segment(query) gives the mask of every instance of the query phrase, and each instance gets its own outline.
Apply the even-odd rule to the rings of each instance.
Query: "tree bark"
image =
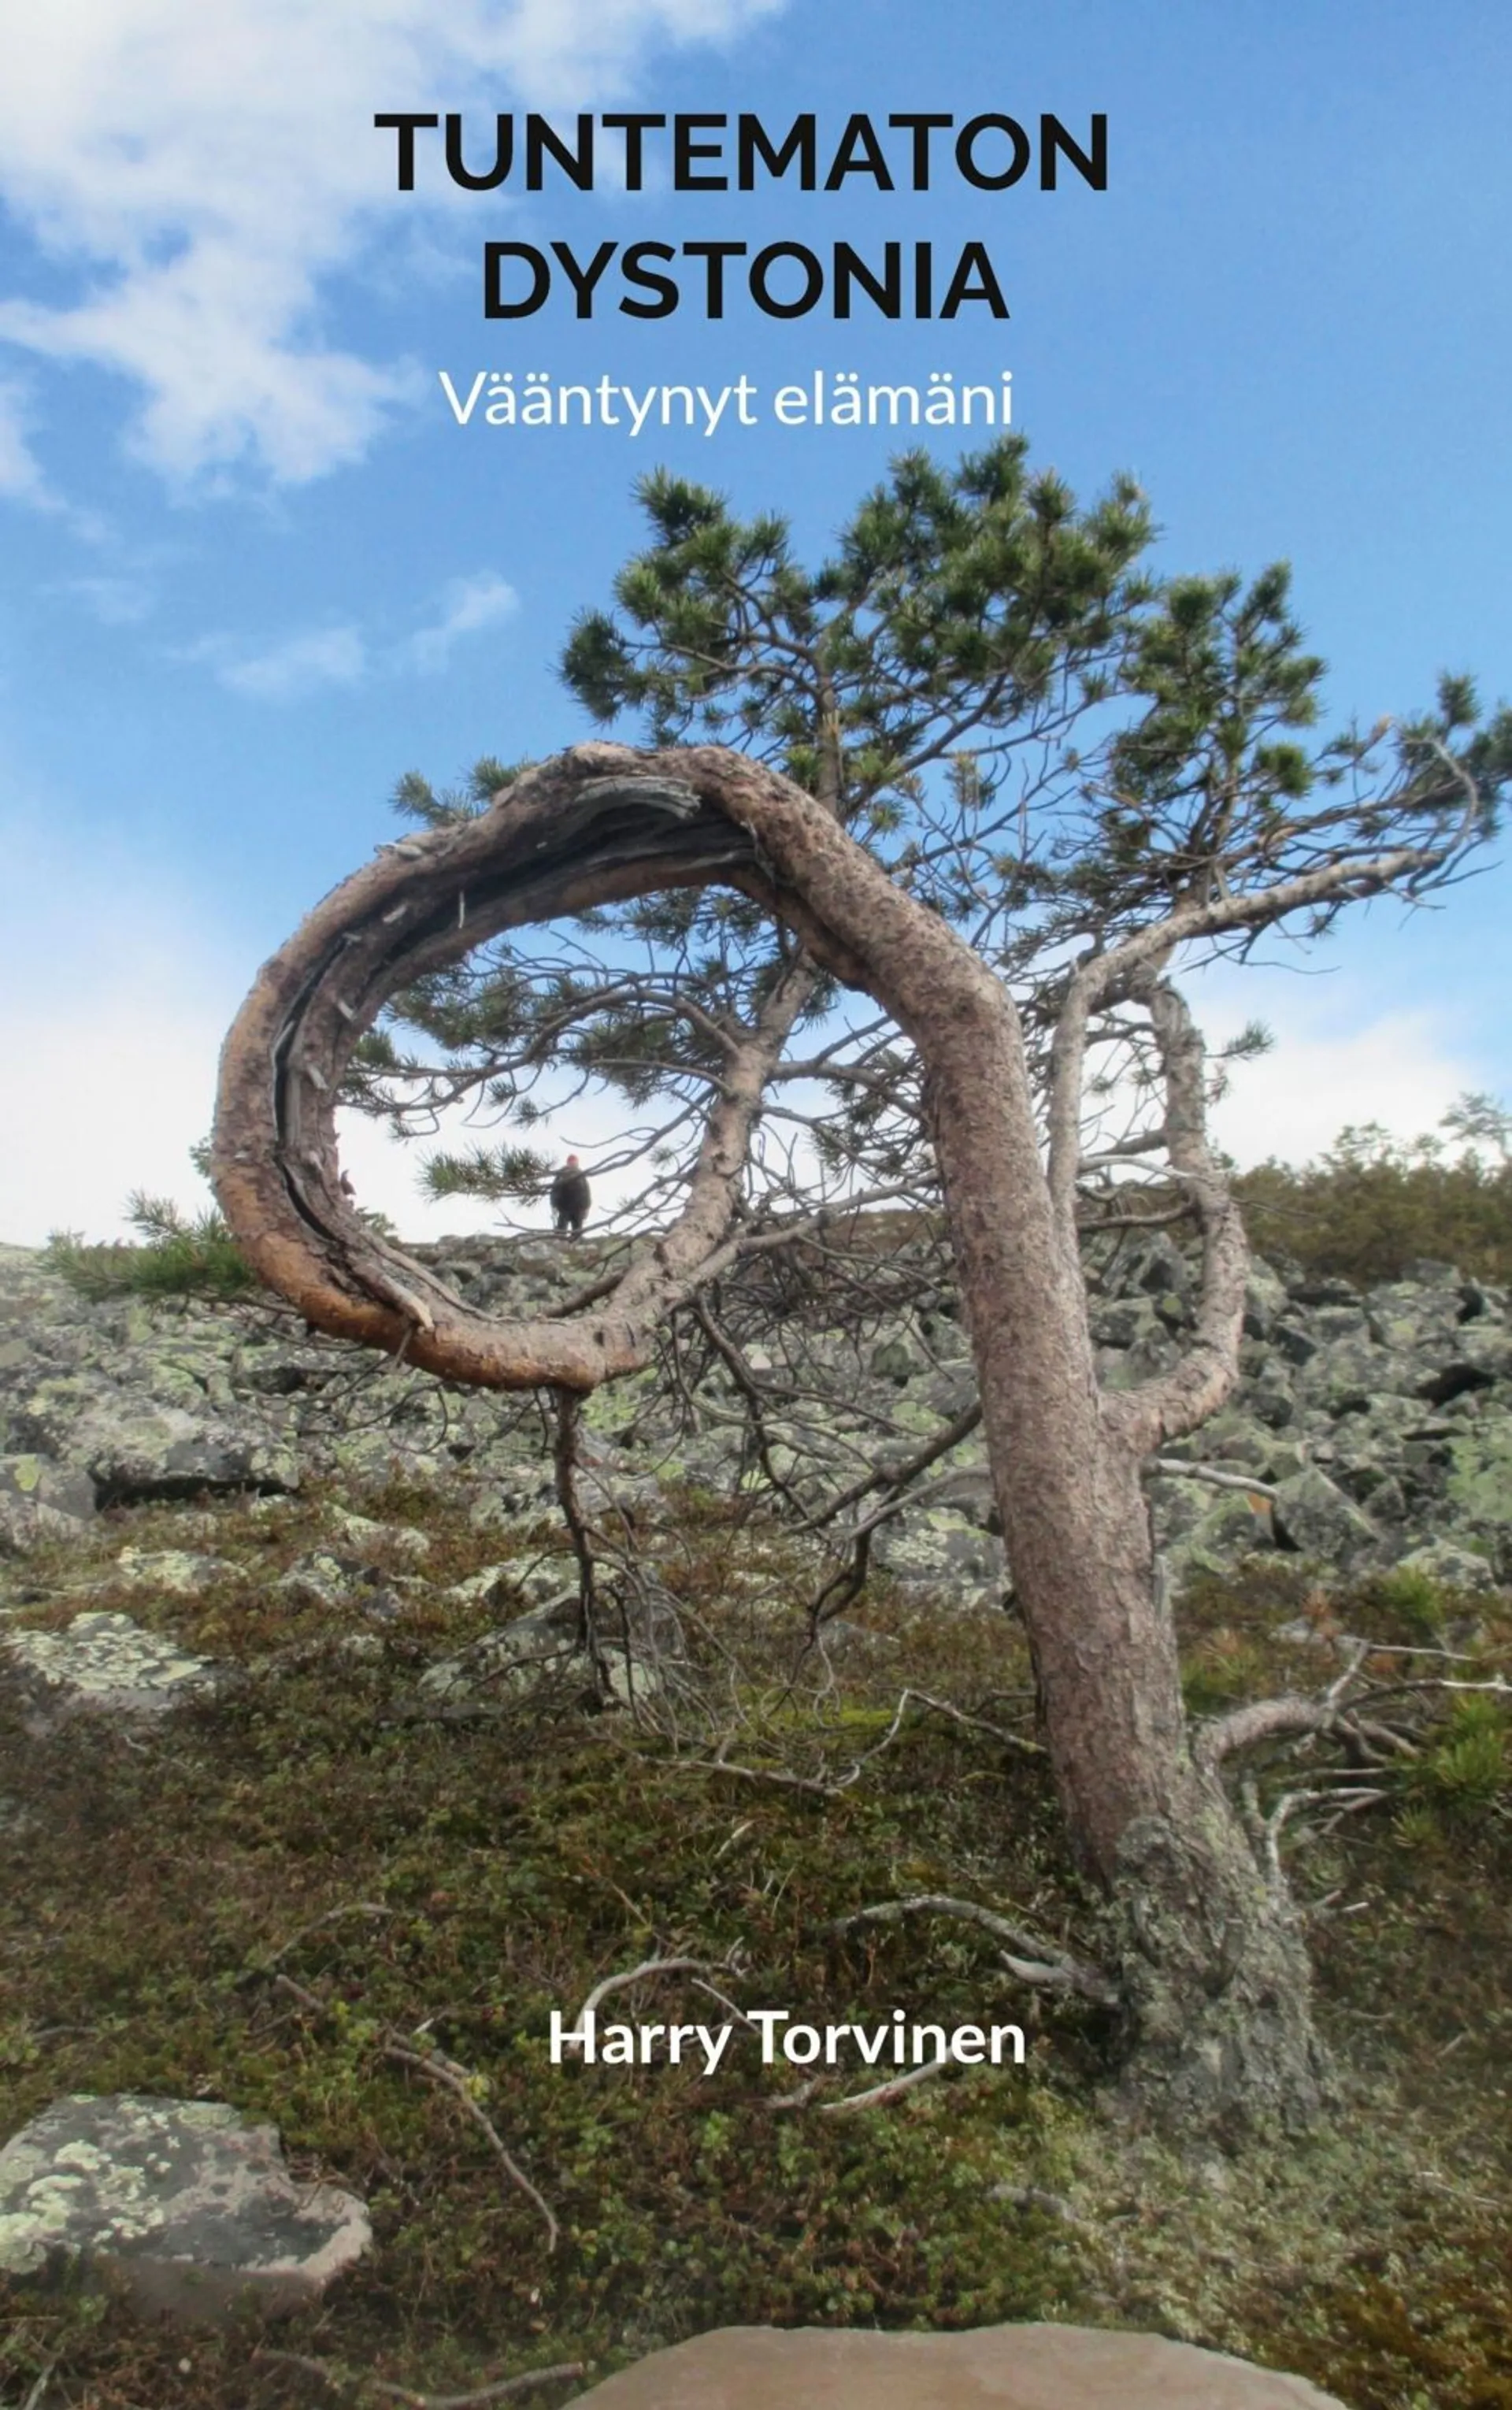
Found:
[[[792,927],[813,961],[879,999],[920,1051],[949,1224],[977,1366],[987,1449],[1017,1594],[1036,1662],[1050,1761],[1076,1852],[1104,1890],[1125,2002],[1129,2084],[1185,2122],[1306,2121],[1317,2112],[1326,2070],[1311,2023],[1306,1956],[1286,1901],[1267,1886],[1214,1771],[1195,1764],[1187,1739],[1173,1628],[1157,1579],[1140,1465],[1170,1426],[1167,1413],[1099,1395],[1072,1215],[1058,1210],[1043,1167],[1018,1014],[1004,985],[944,922],[909,898],[817,800],[745,756],[708,747],[652,755],[595,744],[558,757],[519,780],[478,820],[394,849],[329,896],[262,975],[225,1045],[212,1163],[224,1210],[257,1269],[322,1328],[395,1349],[455,1379],[582,1390],[647,1360],[658,1319],[729,1258],[741,1166],[762,1090],[807,986],[794,970],[783,1009],[730,1067],[680,1221],[637,1258],[615,1297],[577,1321],[506,1325],[471,1312],[443,1285],[370,1234],[339,1194],[330,1109],[353,1043],[390,994],[507,927],[669,886],[720,879],[762,902]],[[1170,1397],[1217,1402],[1235,1368],[1232,1231],[1224,1224],[1224,1274],[1207,1302],[1198,1378]]]

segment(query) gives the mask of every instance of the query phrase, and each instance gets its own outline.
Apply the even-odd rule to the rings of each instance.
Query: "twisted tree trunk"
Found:
[[[454,1380],[583,1390],[647,1360],[658,1320],[732,1258],[734,1219],[749,1130],[812,972],[800,961],[733,1050],[681,1219],[639,1255],[613,1297],[570,1322],[502,1323],[481,1315],[361,1224],[339,1189],[331,1111],[350,1048],[390,994],[509,927],[666,887],[722,880],[761,902],[797,935],[810,962],[871,993],[914,1042],[923,1061],[946,1208],[980,1380],[984,1434],[1009,1554],[1037,1668],[1051,1764],[1075,1849],[1105,1891],[1126,2008],[1131,2081],[1187,2122],[1310,2119],[1320,2100],[1324,2064],[1311,2026],[1307,1961],[1285,1899],[1266,1884],[1215,1775],[1188,1748],[1173,1631],[1157,1582],[1140,1465],[1162,1438],[1217,1404],[1236,1362],[1243,1253],[1192,1138],[1187,1150],[1210,1242],[1198,1363],[1145,1399],[1099,1395],[1063,1162],[1042,1166],[1018,1014],[1002,983],[943,922],[901,892],[821,803],[748,758],[712,747],[649,755],[592,744],[556,758],[515,783],[481,819],[393,847],[326,900],[262,973],[225,1047],[212,1164],[223,1208],[258,1270],[323,1328],[394,1350]],[[1164,1009],[1179,1154],[1183,1022],[1174,1004]]]

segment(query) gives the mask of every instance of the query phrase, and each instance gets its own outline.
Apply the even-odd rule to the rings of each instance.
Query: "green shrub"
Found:
[[[1458,1698],[1438,1737],[1414,1768],[1410,1787],[1418,1800],[1456,1822],[1477,1822],[1512,1806],[1512,1755],[1508,1749],[1508,1719],[1502,1701],[1490,1694],[1474,1693]]]
[[[1408,1626],[1430,1639],[1436,1636],[1443,1627],[1445,1606],[1439,1586],[1419,1567],[1400,1564],[1377,1577],[1372,1587],[1378,1603],[1395,1611]]]

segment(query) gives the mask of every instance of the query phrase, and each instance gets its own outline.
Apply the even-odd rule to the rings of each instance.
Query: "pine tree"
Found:
[[[1154,584],[1140,568],[1149,521],[1127,483],[1084,513],[1054,477],[1029,477],[1016,439],[949,471],[909,455],[856,512],[823,567],[805,573],[779,519],[740,522],[702,488],[660,475],[643,489],[654,540],[617,580],[615,611],[583,617],[564,655],[568,685],[603,720],[639,713],[652,749],[586,744],[452,807],[417,788],[407,798],[428,826],[329,896],[263,975],[226,1046],[214,1158],[222,1203],[259,1270],[318,1323],[460,1378],[577,1394],[646,1361],[661,1324],[741,1256],[801,1229],[817,1196],[938,1198],[970,1328],[996,1503],[1037,1671],[1046,1743],[1074,1845],[1107,1895],[1111,1968],[1138,2088],[1189,2123],[1314,2115],[1325,2089],[1302,1944],[1272,1852],[1257,1853],[1222,1782],[1224,1764],[1267,1737],[1327,1723],[1330,1702],[1266,1702],[1191,1734],[1141,1480],[1149,1459],[1219,1407],[1235,1381],[1248,1253],[1225,1167],[1207,1139],[1211,1067],[1175,975],[1277,926],[1318,936],[1348,904],[1387,892],[1410,902],[1448,880],[1485,835],[1512,770],[1512,714],[1482,720],[1467,680],[1445,679],[1433,713],[1317,737],[1321,664],[1305,649],[1283,570]],[[338,1196],[330,1112],[358,1033],[388,998],[397,1020],[355,1058],[369,1101],[404,1107],[480,1093],[527,1121],[545,1070],[607,1084],[649,1118],[626,1151],[645,1157],[649,1240],[563,1320],[492,1323],[361,1227]],[[1185,1221],[1202,1267],[1194,1326],[1180,1361],[1134,1388],[1098,1387],[1080,1246],[1088,1219]],[[533,1171],[508,1151],[474,1177],[516,1189]],[[400,1051],[406,1023],[443,1051],[429,1067]]]

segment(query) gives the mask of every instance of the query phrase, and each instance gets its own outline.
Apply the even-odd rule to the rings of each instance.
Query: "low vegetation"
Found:
[[[1504,1704],[1461,1693],[1361,1814],[1299,1814],[1293,1863],[1348,2098],[1334,2127],[1311,2142],[1182,2161],[1124,2127],[1105,2098],[1113,2040],[1103,2011],[1015,1985],[985,1932],[927,1915],[837,1936],[833,1925],[868,1901],[931,1891],[988,1901],[1072,1946],[1096,1935],[1097,1904],[1068,1862],[1034,1727],[1027,1658],[1003,1647],[1003,1619],[872,1586],[851,1639],[793,1679],[793,1632],[779,1611],[803,1587],[791,1542],[755,1508],[685,1494],[662,1557],[705,1676],[719,1673],[738,1774],[704,1746],[584,1709],[580,1690],[426,1705],[419,1673],[500,1619],[458,1583],[505,1558],[524,1571],[548,1535],[486,1532],[437,1491],[116,1511],[65,1558],[32,1557],[8,1578],[13,1625],[59,1626],[82,1604],[122,1608],[240,1670],[221,1694],[144,1738],[101,1718],[23,1741],[16,1699],[0,1700],[15,1868],[0,1910],[10,1990],[0,2025],[4,2132],[71,2090],[222,2098],[280,2127],[297,2171],[330,2173],[371,2202],[378,2247],[318,2313],[259,2337],[153,2330],[112,2302],[12,2288],[2,2297],[0,2399],[59,2410],[284,2410],[458,2393],[532,2368],[582,2363],[583,2380],[708,2325],[742,2321],[960,2325],[1037,2316],[1154,2328],[1303,2372],[1359,2410],[1508,2410],[1512,2397],[1512,2287],[1505,2255],[1512,1784]],[[670,1955],[705,1959],[716,1995],[821,2023],[891,2012],[1025,2025],[1026,2069],[964,2070],[859,2114],[824,2113],[854,2075],[793,2107],[804,2071],[732,2052],[717,2074],[550,2066],[546,2025],[610,1973]],[[1385,1583],[1325,1594],[1295,1561],[1195,1586],[1182,1613],[1189,1696],[1210,1713],[1263,1688],[1314,1687],[1341,1632],[1359,1635],[1383,1680],[1420,1666],[1410,1649],[1449,1645],[1465,1679],[1485,1678],[1512,1641],[1506,1604]],[[385,1624],[278,1585],[357,1504],[392,1534],[371,1547],[404,1612]],[[442,2050],[561,2225],[558,2245],[458,2099],[385,2047],[398,2035],[419,2055]],[[618,1998],[630,2019],[722,2014],[687,1975],[664,1975]],[[125,1548],[202,1550],[213,1565],[191,1592],[146,1587]],[[978,1721],[922,1707],[887,1733],[909,1684]],[[553,2410],[577,2387],[560,2381],[519,2399]]]
[[[1512,1280],[1512,1117],[1483,1096],[1462,1097],[1440,1125],[1453,1139],[1470,1141],[1447,1157],[1443,1139],[1431,1134],[1403,1144],[1374,1124],[1347,1128],[1320,1160],[1301,1168],[1272,1161],[1239,1176],[1235,1183],[1251,1244],[1266,1258],[1290,1259],[1311,1273],[1343,1278],[1362,1286],[1398,1278],[1415,1259],[1451,1261],[1467,1276],[1505,1284]]]

